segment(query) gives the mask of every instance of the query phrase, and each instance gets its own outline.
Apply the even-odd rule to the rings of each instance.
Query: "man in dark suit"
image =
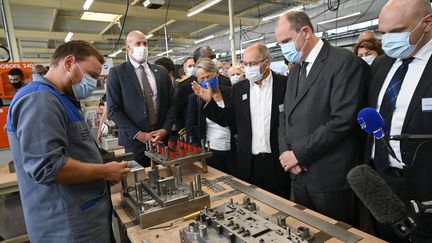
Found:
[[[364,73],[362,61],[352,53],[342,48],[333,47],[325,40],[321,40],[315,36],[313,27],[309,18],[305,12],[292,10],[281,16],[276,26],[276,37],[286,59],[291,63],[296,63],[291,71],[288,79],[284,102],[281,112],[279,126],[279,134],[280,162],[285,171],[289,171],[292,176],[294,197],[295,201],[311,209],[338,220],[344,221],[351,224],[355,224],[355,202],[353,193],[350,189],[346,179],[347,172],[362,160],[363,145],[359,141],[356,126],[356,116],[362,104],[364,87],[363,80]]]
[[[385,125],[383,129],[387,136],[405,134],[432,134],[432,78],[432,15],[430,3],[426,0],[391,0],[382,8],[379,18],[379,30],[384,33],[382,40],[383,48],[386,54],[377,58],[372,65],[372,77],[369,88],[369,106],[375,107],[383,117]],[[375,144],[372,149],[373,142],[371,138],[367,154],[373,160],[376,169],[400,198],[406,202],[410,200],[427,201],[432,200],[432,183],[430,177],[432,173],[432,145],[431,140],[421,141],[404,140],[400,141],[390,141],[391,146],[395,152],[397,158],[408,166],[403,166],[396,160],[388,156],[379,144]],[[412,236],[415,242],[432,242],[432,214],[425,214],[416,218],[417,228]],[[390,229],[380,226],[379,231],[381,237],[390,242],[401,242]],[[399,38],[403,35],[407,38]]]
[[[107,101],[109,112],[109,116],[116,124],[119,128],[119,144],[124,146],[126,150],[134,153],[136,161],[144,166],[149,166],[149,159],[144,155],[145,147],[144,143],[150,140],[154,142],[163,140],[171,129],[173,122],[173,110],[172,103],[173,89],[171,80],[166,70],[162,67],[147,63],[148,51],[147,40],[144,34],[139,31],[131,31],[127,37],[127,48],[129,55],[129,61],[123,63],[111,69],[108,77],[107,86]]]
[[[185,127],[188,100],[189,96],[193,93],[191,86],[192,82],[197,80],[196,76],[193,75],[181,82],[180,86],[176,92],[174,100],[175,120],[175,125],[178,130],[180,130]],[[216,56],[212,49],[207,46],[203,46],[205,47],[200,47],[195,50],[193,54],[194,63],[197,63],[199,58],[209,58],[216,62]],[[219,84],[223,86],[231,86],[230,80],[227,76],[219,75]]]
[[[193,86],[195,93],[203,99],[207,104],[202,112],[206,117],[222,126],[232,126],[236,128],[237,136],[238,140],[237,145],[237,174],[239,178],[268,191],[288,199],[290,195],[290,179],[280,166],[278,158],[279,154],[278,143],[278,118],[284,96],[286,84],[286,77],[276,74],[270,70],[270,55],[268,49],[265,45],[260,43],[249,46],[245,50],[242,63],[245,68],[246,80],[241,81],[233,86],[233,103],[230,107],[222,108],[218,106],[216,102],[212,97],[212,92],[201,87],[194,81]]]

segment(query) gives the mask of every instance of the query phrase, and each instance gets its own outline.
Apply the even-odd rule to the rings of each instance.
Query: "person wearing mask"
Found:
[[[295,202],[332,218],[354,225],[357,221],[355,197],[347,182],[346,177],[349,170],[361,162],[365,144],[358,137],[360,130],[357,126],[356,121],[357,114],[363,104],[364,78],[363,62],[351,52],[345,49],[331,46],[326,40],[322,40],[315,36],[314,29],[309,17],[304,11],[290,10],[279,18],[275,28],[276,41],[280,44],[282,53],[289,62],[295,64],[291,70],[288,78],[284,102],[280,112],[279,131],[280,165],[292,175],[294,198]]]
[[[278,129],[279,120],[278,118],[281,111],[286,85],[286,77],[276,74],[270,70],[270,56],[268,48],[263,43],[256,43],[246,48],[243,55],[242,64],[245,70],[246,79],[233,86],[232,105],[223,108],[218,105],[211,89],[206,89],[196,82],[193,83],[194,92],[206,102],[203,113],[206,117],[223,127],[231,126],[236,128],[237,140],[237,174],[239,178],[270,192],[288,199],[290,198],[290,176],[285,173],[279,162]]]
[[[233,145],[232,141],[233,133],[231,127],[223,127],[202,115],[202,110],[205,103],[203,100],[194,94],[189,95],[187,114],[186,127],[187,134],[195,144],[200,144],[200,141],[203,140],[210,145],[210,149],[213,155],[207,159],[207,163],[214,168],[232,175],[234,174],[234,164],[232,150]],[[207,88],[208,83],[213,91],[213,97],[218,100],[218,105],[223,108],[224,107],[232,104],[231,97],[232,93],[230,87],[220,86],[218,82],[220,75],[213,61],[208,58],[200,58],[196,66],[195,74],[197,78],[197,82],[204,88]]]
[[[147,63],[148,53],[148,43],[144,34],[140,31],[134,30],[127,35],[127,48],[129,57],[129,61],[125,62],[110,69],[107,82],[107,101],[109,116],[119,128],[119,144],[125,147],[125,151],[134,153],[135,157],[135,161],[145,167],[149,165],[149,158],[144,155],[145,149],[145,143],[149,141],[157,142],[163,140],[172,129],[173,121],[173,108],[172,103],[173,89],[171,80],[167,71],[163,68],[157,65]]]
[[[231,67],[230,67],[228,71],[228,76],[230,79],[232,86],[240,81],[245,79],[245,75],[243,70],[241,66],[239,65]]]
[[[368,65],[372,65],[372,64],[376,57],[381,55],[385,52],[382,50],[380,41],[376,39],[367,39],[359,43],[354,46],[354,53],[358,56],[362,58]]]
[[[24,74],[22,70],[18,68],[13,68],[8,72],[8,76],[10,84],[15,90],[19,90],[21,88],[25,85]]]
[[[369,88],[368,105],[377,109],[385,121],[383,129],[385,136],[405,134],[432,134],[432,115],[431,111],[432,83],[432,12],[429,0],[389,0],[379,13],[379,24],[378,29],[383,33],[382,44],[385,54],[376,58],[371,68],[372,77]],[[432,200],[432,184],[430,178],[432,171],[432,143],[428,140],[418,141],[406,140],[389,142],[397,157],[405,166],[395,159],[387,154],[381,143],[375,143],[371,136],[368,148],[368,160],[372,159],[375,168],[402,201],[417,200],[421,202]],[[425,213],[416,217],[415,222],[417,226],[411,236],[413,242],[432,242],[432,214]],[[408,242],[397,237],[389,226],[378,224],[378,232],[380,237],[389,242]]]
[[[196,76],[192,75],[182,82],[175,94],[174,103],[175,109],[175,115],[173,119],[175,119],[175,126],[179,131],[185,127],[186,116],[187,110],[187,104],[189,96],[193,93],[191,86],[192,82],[197,80]],[[216,65],[217,63],[216,56],[211,48],[207,46],[203,46],[205,47],[200,47],[195,50],[193,54],[193,60],[195,64],[201,58],[210,58]],[[219,84],[226,86],[231,86],[230,79],[222,75],[218,79]]]
[[[51,59],[51,66],[45,77],[41,76],[18,91],[11,103],[7,119],[7,130],[18,181],[28,236],[31,242],[111,242],[111,211],[110,194],[106,182],[117,183],[126,176],[129,170],[126,162],[112,162],[104,164],[98,149],[81,112],[78,101],[89,96],[96,87],[96,80],[100,73],[105,58],[86,41],[73,40],[59,46],[54,52]]]
[[[176,86],[174,87],[179,87],[182,83],[190,77],[194,75],[195,62],[192,56],[190,56],[185,59],[182,64],[182,67],[179,72],[180,76],[180,78],[176,80]]]

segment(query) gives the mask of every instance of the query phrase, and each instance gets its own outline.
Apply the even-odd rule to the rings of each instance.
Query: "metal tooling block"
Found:
[[[141,181],[135,185],[127,188],[126,190],[122,190],[122,204],[128,208],[135,218],[134,223],[139,224],[142,229],[143,229],[181,217],[195,212],[200,210],[204,207],[210,207],[210,198],[208,194],[202,191],[200,195],[191,195],[190,187],[186,184],[176,184],[174,177],[156,179],[156,183],[151,183],[149,178]],[[157,173],[155,173],[153,178],[158,178]]]
[[[209,242],[213,243],[220,242],[234,242],[238,243],[253,242],[293,242],[297,243],[316,242],[323,242],[318,239],[315,239],[307,227],[301,227],[295,228],[287,225],[284,218],[278,218],[276,222],[270,222],[262,212],[258,213],[259,209],[255,203],[249,197],[245,197],[242,203],[235,203],[231,200],[223,205],[210,209],[205,208],[200,213],[196,221],[192,222],[189,226],[180,230],[180,236],[181,242]]]
[[[163,166],[168,166],[180,164],[180,165],[185,164],[196,162],[198,161],[202,161],[212,156],[212,152],[208,151],[205,151],[198,154],[188,152],[187,151],[185,156],[178,157],[174,159],[171,159],[167,160],[160,154],[153,151],[145,151],[145,155],[151,159],[154,162]]]

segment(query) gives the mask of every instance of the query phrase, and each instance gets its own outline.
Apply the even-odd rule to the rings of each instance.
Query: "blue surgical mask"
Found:
[[[216,76],[208,80],[199,81],[200,85],[204,88],[207,89],[207,83],[209,83],[211,87],[212,90],[215,90],[218,86],[218,77]]]
[[[76,84],[72,84],[72,89],[77,100],[81,100],[86,98],[89,97],[96,87],[98,81],[87,74],[84,73],[78,63],[76,63],[83,76],[80,82]],[[72,80],[71,76],[70,77]]]
[[[410,36],[412,33],[419,25],[423,20],[423,18],[411,32],[389,33],[384,34],[382,37],[382,48],[387,55],[393,58],[398,58],[402,59],[408,57],[415,49],[417,45],[423,37],[424,33],[423,34],[416,44],[412,45],[410,42]]]
[[[375,60],[376,56],[372,55],[367,55],[369,56],[363,56],[362,58],[368,65],[372,65],[373,61]]]
[[[287,60],[292,63],[296,63],[301,59],[302,53],[307,41],[307,38],[305,41],[300,51],[297,51],[296,46],[295,48],[295,43],[300,35],[301,31],[301,29],[294,41],[290,41],[290,42],[284,44],[280,44],[281,49],[282,53]]]

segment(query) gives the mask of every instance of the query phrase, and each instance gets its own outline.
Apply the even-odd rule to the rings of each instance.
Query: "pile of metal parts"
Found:
[[[228,242],[233,243],[257,242],[261,243],[266,242],[294,242],[298,243],[313,242],[322,242],[315,238],[307,227],[304,226],[295,228],[286,224],[285,216],[280,215],[276,218],[278,222],[272,222],[268,220],[269,217],[259,210],[259,207],[249,197],[244,196],[242,203],[234,202],[232,198],[223,205],[210,209],[206,207],[200,213],[196,221],[192,222],[188,226],[180,230],[180,238],[182,243],[195,242]]]
[[[134,222],[139,225],[143,229],[178,218],[195,212],[200,210],[204,207],[210,205],[210,198],[208,194],[202,191],[201,178],[199,174],[194,175],[194,181],[187,184],[182,182],[182,177],[181,166],[177,165],[175,168],[175,176],[161,177],[157,166],[152,167],[147,174],[147,178],[143,180],[138,180],[138,172],[144,172],[144,168],[140,167],[131,169],[134,179],[134,184],[129,186],[126,178],[122,181],[121,186],[122,204],[131,211],[135,219]]]

